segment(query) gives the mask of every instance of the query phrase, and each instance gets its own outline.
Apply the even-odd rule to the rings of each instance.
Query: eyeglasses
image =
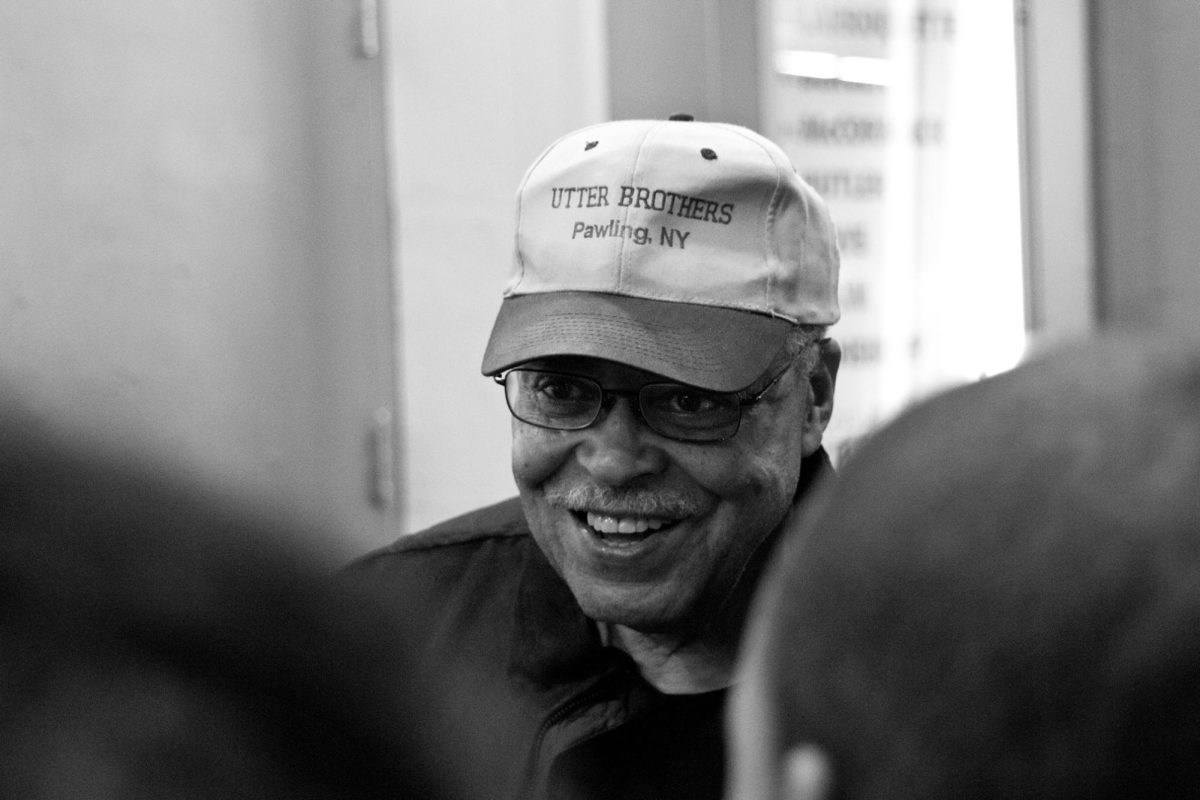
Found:
[[[611,408],[616,396],[636,396],[636,411],[651,430],[669,439],[685,442],[716,442],[732,438],[739,429],[743,408],[758,403],[791,367],[791,362],[754,395],[745,398],[742,392],[715,392],[678,383],[664,382],[647,383],[635,390],[607,390],[592,378],[542,370],[518,368],[492,378],[504,387],[506,401],[513,416],[526,423],[547,429],[569,431],[585,429],[596,422],[605,408]]]

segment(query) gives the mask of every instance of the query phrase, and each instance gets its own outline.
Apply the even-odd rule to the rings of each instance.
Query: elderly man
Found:
[[[1114,339],[1071,348],[997,378],[947,394],[909,413],[868,441],[779,550],[751,625],[742,678],[735,689],[733,764],[729,800],[916,799],[1069,798],[1197,797],[1200,785],[1200,349],[1193,343]]]
[[[722,710],[749,598],[777,531],[828,463],[820,444],[830,416],[840,351],[824,330],[837,319],[838,248],[827,208],[774,144],[746,128],[674,118],[667,121],[617,121],[565,135],[535,160],[518,190],[515,258],[503,302],[483,359],[483,372],[500,384],[513,416],[512,467],[520,497],[446,522],[367,557],[353,566],[349,576],[389,587],[399,605],[438,597],[426,644],[430,669],[461,662],[507,676],[516,715],[527,727],[511,741],[523,755],[496,782],[497,797],[719,798],[723,781]]]

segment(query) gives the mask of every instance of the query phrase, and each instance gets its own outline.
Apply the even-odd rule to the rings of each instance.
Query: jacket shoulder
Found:
[[[399,550],[410,550],[454,544],[488,538],[525,535],[530,532],[518,497],[512,498],[469,512],[445,521],[417,533],[401,537],[390,548]]]
[[[520,544],[530,539],[529,530],[518,498],[515,497],[472,511],[445,521],[419,532],[402,536],[394,542],[361,556],[349,565],[349,571],[368,571],[397,563],[411,563],[423,561],[467,558],[482,548],[493,552],[506,549],[504,544]],[[488,547],[489,542],[497,544],[500,548]]]
[[[531,563],[537,564],[542,557],[524,520],[518,500],[512,499],[465,514],[417,533],[402,536],[397,541],[354,560],[338,573],[338,579],[363,611],[387,619],[397,615],[405,622],[381,637],[389,641],[398,637],[395,647],[420,653],[420,658],[447,668],[453,663],[496,665],[502,672],[508,660],[520,588]]]

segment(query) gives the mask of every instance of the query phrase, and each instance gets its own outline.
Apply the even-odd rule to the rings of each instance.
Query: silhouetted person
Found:
[[[735,754],[729,798],[922,798],[1174,798],[1200,795],[1200,347],[1159,341],[1108,340],[1064,350],[1003,375],[941,396],[906,414],[865,444],[790,534],[756,604],[734,704]]]
[[[402,632],[420,608],[385,611],[365,591],[352,596],[330,585],[326,569],[303,549],[306,527],[267,510],[220,496],[177,472],[40,423],[0,393],[0,798],[469,798],[478,796],[480,775],[486,780],[490,754],[475,753],[473,742],[488,726],[460,727],[441,695],[453,696],[456,674],[439,681],[396,680],[413,669]],[[431,711],[436,701],[451,712]]]

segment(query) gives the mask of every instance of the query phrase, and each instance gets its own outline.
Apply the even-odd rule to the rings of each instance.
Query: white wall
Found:
[[[341,535],[321,546],[336,555],[382,542],[390,511],[370,506],[364,440],[371,409],[393,402],[390,304],[362,301],[388,294],[381,68],[354,53],[357,0],[173,0],[43,0],[0,5],[0,380],[48,414],[235,492],[249,491],[328,519]],[[362,172],[341,168],[350,159]]]
[[[510,470],[509,417],[500,389],[479,373],[485,343],[498,307],[511,259],[515,189],[526,167],[547,145],[566,132],[607,118],[602,0],[394,0],[387,5],[386,30],[390,108],[401,388],[402,529],[411,531],[515,493]]]

